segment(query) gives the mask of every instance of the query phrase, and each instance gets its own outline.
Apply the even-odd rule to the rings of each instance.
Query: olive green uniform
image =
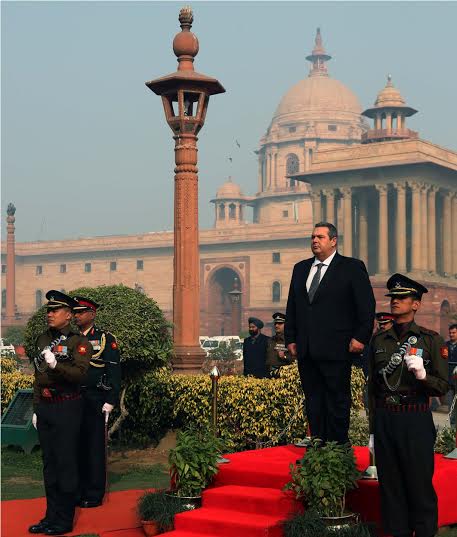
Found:
[[[380,487],[382,517],[385,532],[397,536],[410,536],[415,532],[415,537],[432,537],[437,531],[437,499],[432,483],[434,467],[434,444],[436,433],[428,403],[429,396],[442,396],[447,390],[447,355],[444,351],[445,342],[440,335],[413,322],[399,337],[394,327],[384,332],[379,332],[373,336],[370,349],[368,390],[369,398],[370,433],[374,435],[374,447]],[[422,356],[426,375],[425,380],[417,380],[413,372],[408,371],[403,358],[405,354]]]
[[[294,361],[294,357],[290,355],[285,345],[285,339],[283,334],[275,334],[269,341],[267,346],[266,363],[268,374],[273,377],[276,376],[278,371],[281,366],[290,365]],[[279,351],[283,351],[285,354],[284,359],[279,356]]]

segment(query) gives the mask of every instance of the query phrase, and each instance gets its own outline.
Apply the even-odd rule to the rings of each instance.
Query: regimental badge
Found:
[[[117,343],[113,341],[111,344],[111,348],[114,350],[116,350],[118,347]]]
[[[442,358],[447,360],[449,356],[448,346],[442,346],[440,349],[440,354]]]
[[[416,336],[410,336],[408,339],[408,343],[412,345],[416,344],[418,340]]]
[[[78,353],[82,355],[86,355],[87,353],[87,347],[84,345],[82,344],[78,346],[77,351]]]

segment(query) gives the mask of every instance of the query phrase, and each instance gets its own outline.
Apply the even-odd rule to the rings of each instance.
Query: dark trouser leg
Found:
[[[105,493],[106,477],[105,419],[101,409],[105,401],[99,394],[92,394],[87,391],[84,395],[84,408],[81,431],[80,446],[80,473],[82,481],[81,486],[81,499],[95,502],[102,501]]]
[[[399,535],[414,531],[416,537],[430,537],[436,534],[437,527],[437,499],[432,482],[434,466],[434,457],[433,448],[435,436],[435,430],[430,412],[389,412],[383,409],[377,409],[375,421],[375,453],[380,485],[382,512],[386,532]]]
[[[324,394],[325,386],[322,376],[316,363],[308,357],[304,359],[302,358],[298,360],[298,365],[302,387],[305,397],[306,413],[312,436],[319,438],[325,441],[327,436],[326,429],[326,425],[324,399]]]
[[[324,380],[324,414],[326,421],[326,441],[336,441],[341,444],[349,442],[348,433],[350,419],[351,397],[351,360],[335,360],[333,361],[318,361],[321,375]]]

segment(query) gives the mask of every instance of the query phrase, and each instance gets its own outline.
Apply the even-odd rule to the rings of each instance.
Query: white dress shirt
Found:
[[[317,265],[323,262],[323,266],[321,268],[319,284],[322,279],[329,266],[333,259],[336,253],[336,251],[323,261],[321,261],[315,258],[310,270],[306,283],[306,288],[308,292],[309,290],[314,276],[317,271]]]

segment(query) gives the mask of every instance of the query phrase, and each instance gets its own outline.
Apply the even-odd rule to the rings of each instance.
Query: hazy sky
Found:
[[[170,45],[179,28],[177,16],[185,2],[2,2],[2,225],[7,203],[12,200],[17,208],[16,234],[19,241],[147,232],[173,228],[173,175],[174,159],[172,133],[165,122],[161,101],[143,83],[176,70],[176,59]],[[334,57],[328,65],[331,76],[342,81],[357,94],[363,107],[371,107],[389,72],[408,103],[420,111],[408,124],[431,142],[456,150],[457,105],[456,33],[457,3],[292,2],[191,2],[194,12],[193,29],[200,41],[200,52],[195,61],[196,70],[219,79],[228,92],[211,98],[206,123],[199,136],[200,227],[213,226],[214,210],[209,201],[230,174],[248,194],[255,194],[257,183],[257,161],[254,152],[283,94],[309,71],[305,57],[313,47],[316,26],[320,26],[327,51]]]

